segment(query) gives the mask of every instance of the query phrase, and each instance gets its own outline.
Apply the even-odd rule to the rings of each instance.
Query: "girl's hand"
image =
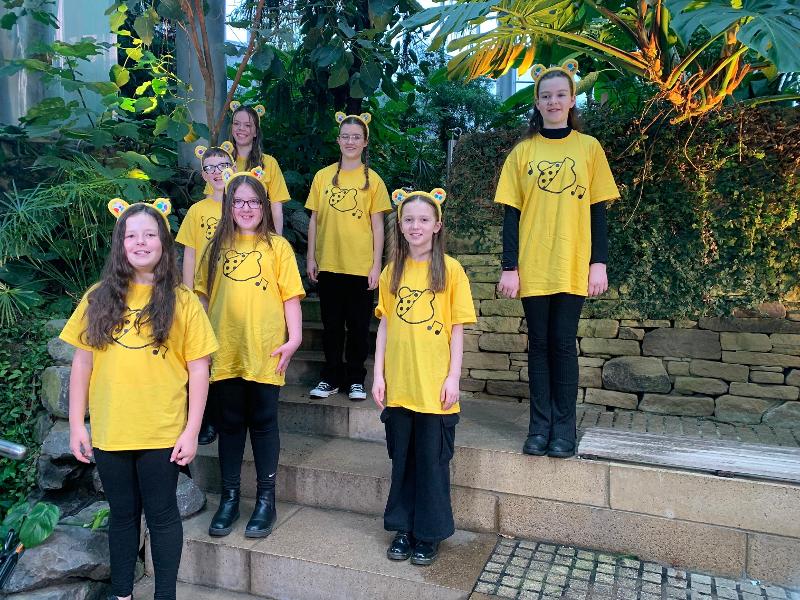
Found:
[[[503,271],[497,287],[499,293],[506,298],[516,298],[519,292],[520,284],[519,273],[517,269],[512,271]]]
[[[600,295],[608,289],[608,282],[606,270],[606,265],[603,263],[594,263],[590,265],[588,285],[588,293],[589,297],[595,297]]]
[[[198,445],[198,434],[185,430],[177,439],[170,458],[170,462],[174,462],[182,467],[192,462],[196,454]]]
[[[296,352],[300,345],[300,341],[290,340],[288,341],[271,353],[272,357],[280,355],[280,358],[276,369],[276,373],[282,375],[284,374],[294,353]]]
[[[85,463],[89,463],[92,456],[92,449],[91,438],[85,425],[82,424],[78,426],[70,428],[70,449],[74,457],[79,461]]]
[[[385,380],[381,374],[377,374],[373,376],[372,394],[373,400],[379,409],[383,410],[385,407]]]
[[[318,267],[316,261],[314,257],[307,257],[307,274],[311,282],[317,283]]]
[[[372,290],[376,289],[379,283],[380,276],[381,272],[381,266],[378,264],[374,264],[368,274],[368,289]]]
[[[443,384],[440,395],[440,400],[443,410],[449,410],[453,405],[459,401],[459,377],[453,376],[448,376]]]

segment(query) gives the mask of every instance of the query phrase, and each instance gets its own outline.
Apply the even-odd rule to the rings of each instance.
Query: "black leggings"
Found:
[[[577,327],[585,297],[563,293],[552,295],[523,297],[522,303],[526,318],[529,338],[528,369],[531,400],[530,409],[529,435],[540,434],[553,439],[561,439],[576,442],[576,405],[578,381],[578,366],[576,346]]]
[[[183,533],[176,497],[176,492],[179,469],[176,463],[169,462],[173,448],[124,451],[105,451],[95,448],[94,456],[106,497],[110,505],[109,544],[111,571],[111,591],[115,596],[124,597],[132,594],[135,568],[139,549],[141,514],[143,508],[149,531],[155,578],[155,600],[175,600],[177,575],[181,557]]]
[[[223,489],[239,489],[246,436],[249,429],[257,477],[257,488],[259,493],[269,489],[274,489],[280,449],[278,422],[278,404],[279,386],[249,381],[239,378],[221,380],[212,384],[213,392],[218,402],[220,418],[219,427],[219,455]]]

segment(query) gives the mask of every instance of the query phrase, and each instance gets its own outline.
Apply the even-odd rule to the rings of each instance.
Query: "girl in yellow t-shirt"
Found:
[[[311,398],[325,398],[338,392],[340,387],[346,387],[350,400],[358,401],[366,398],[364,383],[366,372],[364,365],[368,354],[369,332],[375,290],[380,275],[384,240],[384,212],[390,210],[389,197],[384,182],[369,166],[369,132],[370,114],[352,115],[337,112],[335,117],[339,125],[338,143],[341,153],[339,161],[318,171],[313,180],[306,206],[311,212],[308,236],[307,271],[310,280],[317,283],[323,327],[323,344],[325,360],[320,382],[310,392]]]
[[[113,230],[110,253],[100,281],[86,293],[59,336],[76,348],[72,364],[69,395],[70,449],[77,460],[88,464],[93,454],[110,508],[109,541],[111,566],[111,590],[115,598],[130,599],[139,547],[142,508],[150,531],[157,598],[174,598],[182,545],[182,529],[176,497],[179,467],[190,464],[196,453],[198,433],[208,390],[209,355],[217,349],[216,339],[198,298],[180,282],[171,234],[166,219],[171,204],[165,199],[129,205],[118,198],[109,202],[109,210],[119,218]],[[91,436],[84,421],[88,402]]]
[[[444,234],[441,216],[441,204],[445,198],[445,191],[438,187],[429,193],[396,191],[391,195],[398,208],[395,245],[391,261],[380,276],[378,305],[374,313],[380,320],[376,345],[372,394],[385,424],[388,453],[392,462],[391,486],[384,514],[384,529],[397,532],[387,551],[388,558],[394,560],[411,559],[412,564],[429,565],[437,557],[439,542],[455,533],[450,496],[449,464],[454,452],[455,426],[459,419],[459,386],[463,349],[463,324],[477,322],[468,279],[460,263],[444,254]]]
[[[584,297],[602,294],[607,288],[606,264],[607,260],[606,203],[620,196],[604,152],[595,138],[578,132],[574,76],[579,68],[575,60],[567,60],[563,66],[546,69],[541,64],[533,67],[535,105],[527,136],[512,149],[503,166],[494,201],[505,205],[502,272],[498,288],[500,294],[510,298],[521,296],[527,322],[529,341],[530,420],[528,436],[523,447],[523,453],[563,458],[574,455],[576,438],[576,404],[578,377],[576,334]]]
[[[257,496],[255,509],[245,529],[245,537],[266,537],[271,531],[276,518],[275,497],[275,482],[280,446],[278,427],[278,397],[289,361],[301,343],[302,329],[300,301],[304,293],[294,253],[288,242],[274,232],[270,212],[264,209],[268,201],[261,179],[264,170],[258,167],[252,171],[235,173],[231,170],[224,171],[225,190],[222,219],[212,240],[205,249],[195,279],[195,291],[206,299],[210,320],[221,345],[212,358],[211,391],[220,406],[219,437],[219,456],[222,484],[221,501],[208,529],[211,536],[227,536],[239,516],[240,482],[245,440],[249,428],[257,477]]]

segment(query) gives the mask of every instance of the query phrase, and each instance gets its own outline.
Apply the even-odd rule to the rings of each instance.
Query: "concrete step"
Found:
[[[439,559],[430,567],[418,567],[406,562],[389,561],[384,554],[393,534],[384,530],[381,517],[279,503],[277,524],[269,537],[260,540],[244,538],[243,530],[252,508],[252,501],[243,501],[241,509],[242,516],[229,536],[215,539],[206,533],[218,499],[211,496],[206,510],[184,522],[184,545],[179,577],[181,582],[197,586],[203,591],[213,588],[279,600],[372,600],[377,598],[446,600],[468,598],[478,577],[496,542],[496,535],[459,531],[441,545]],[[148,573],[152,574],[151,562],[148,555]]]
[[[176,593],[176,600],[263,600],[263,597],[203,586],[179,582],[178,581]],[[134,597],[137,600],[153,600],[155,588],[154,578],[150,576],[141,579],[134,587]]]
[[[312,386],[319,382],[322,369],[325,363],[324,355],[322,351],[310,350],[298,350],[292,358],[286,373],[286,384],[300,384]],[[369,357],[365,364],[369,385],[371,386],[372,371],[374,362],[372,357]]]
[[[303,321],[303,337],[300,349],[302,350],[323,351],[323,326],[321,322],[315,321]],[[370,355],[374,354],[375,343],[378,326],[378,320],[373,318],[370,327],[369,341],[368,346]]]

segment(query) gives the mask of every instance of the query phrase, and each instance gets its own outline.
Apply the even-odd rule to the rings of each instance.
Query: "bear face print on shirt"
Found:
[[[201,217],[200,224],[201,228],[204,233],[205,239],[210,241],[213,237],[220,219],[213,217]]]
[[[165,346],[155,344],[149,332],[145,330],[136,322],[143,309],[133,309],[126,307],[128,311],[124,314],[122,323],[113,330],[111,336],[115,343],[125,348],[133,350],[138,350],[152,347],[152,356],[160,356],[165,359],[168,348]]]
[[[576,187],[570,192],[572,196],[577,196],[579,200],[583,198],[586,188],[579,185],[576,186],[577,176],[575,170],[575,161],[569,157],[564,157],[561,161],[554,162],[543,160],[535,164],[535,168],[538,172],[537,179],[538,188],[546,192],[555,194],[559,194],[574,186]],[[534,162],[530,162],[529,166],[528,175],[534,175]]]
[[[358,206],[357,195],[359,190],[342,188],[337,186],[331,185],[326,188],[325,192],[329,205],[337,211],[341,213],[348,213],[354,218],[361,219],[364,213]]]
[[[248,252],[241,252],[231,249],[224,253],[223,262],[223,275],[232,280],[240,282],[255,280],[255,285],[261,287],[266,290],[268,283],[262,276],[261,259],[263,254],[259,251],[255,250]]]

